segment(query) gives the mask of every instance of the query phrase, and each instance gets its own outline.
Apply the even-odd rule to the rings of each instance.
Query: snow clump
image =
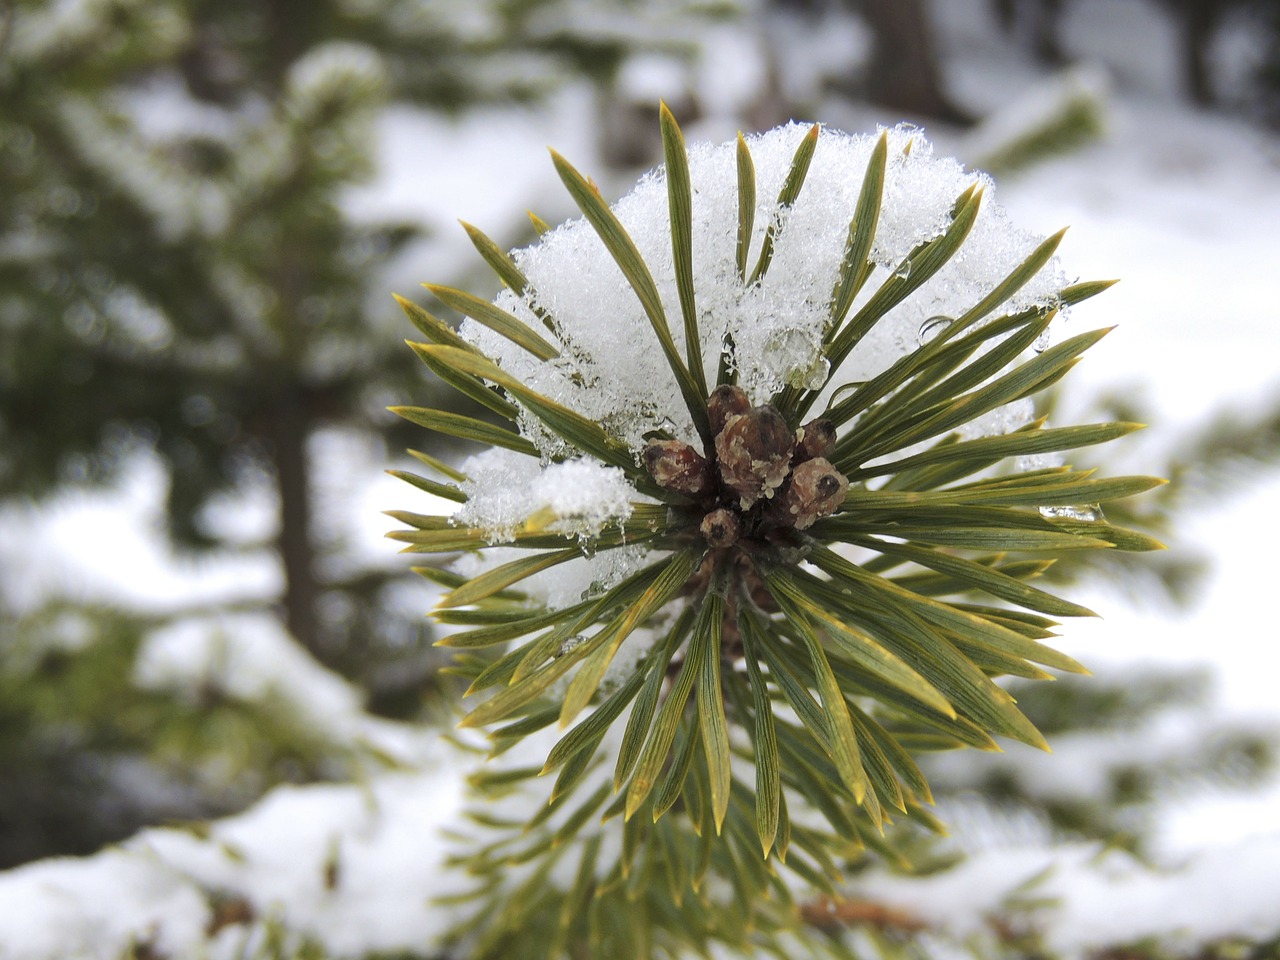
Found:
[[[772,260],[761,281],[746,284],[736,264],[738,201],[735,143],[689,145],[689,163],[693,194],[693,273],[705,379],[714,384],[723,349],[752,403],[762,404],[787,385],[832,393],[844,385],[868,379],[916,348],[929,321],[964,315],[1021,263],[1043,238],[1016,229],[992,199],[993,185],[985,174],[969,172],[953,159],[939,159],[917,129],[906,124],[888,130],[888,159],[879,224],[870,256],[875,268],[849,314],[853,316],[887,279],[908,274],[914,249],[948,229],[958,196],[975,184],[985,193],[982,208],[963,247],[942,269],[881,319],[835,372],[821,352],[832,296],[865,172],[879,136],[822,131],[803,187],[793,205],[776,202],[798,146],[810,128],[793,123],[746,139],[755,166],[757,200],[747,273],[749,277],[767,230],[775,232]],[[529,282],[522,294],[506,289],[493,302],[537,330],[545,329],[542,317],[553,317],[562,347],[557,356],[542,360],[470,318],[460,326],[461,335],[530,388],[602,425],[637,454],[657,431],[687,442],[697,442],[695,426],[635,293],[589,222],[577,218],[544,235],[537,244],[511,254]],[[626,501],[639,499],[618,471],[584,459],[540,466],[531,458],[496,450],[468,462],[468,500],[454,519],[486,530],[498,543],[539,510],[553,509],[563,528],[590,535],[627,513]],[[665,170],[651,171],[613,207],[655,279],[676,344],[685,338],[672,254]],[[1057,305],[1057,293],[1067,282],[1055,258],[1002,306],[1005,312]],[[547,462],[576,453],[526,414],[520,426]],[[1016,428],[1031,416],[1025,404],[983,423],[988,432]]]
[[[555,532],[594,537],[608,524],[626,520],[632,513],[631,500],[637,496],[620,469],[585,458],[542,466],[535,460],[521,454],[496,448],[468,459],[462,466],[462,472],[470,478],[461,485],[468,498],[454,516],[454,521],[489,531],[493,543],[510,540],[521,526],[537,524]]]

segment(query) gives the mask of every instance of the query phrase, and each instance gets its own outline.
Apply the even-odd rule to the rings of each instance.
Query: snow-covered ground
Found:
[[[1148,397],[1155,422],[1131,458],[1134,471],[1223,404],[1248,411],[1280,393],[1280,141],[1236,120],[1191,109],[1173,96],[1172,43],[1150,41],[1164,30],[1158,7],[1133,0],[1079,0],[1068,20],[1067,38],[1112,77],[1103,139],[1000,181],[997,195],[1017,225],[1045,234],[1072,226],[1060,253],[1067,270],[1083,279],[1120,277],[1123,283],[1079,309],[1069,322],[1079,329],[1121,324],[1073,374],[1077,397],[1117,387]],[[277,913],[342,954],[420,946],[442,930],[442,920],[423,905],[445,889],[434,831],[458,813],[462,787],[456,759],[388,730],[359,727],[353,719],[345,734],[396,743],[423,771],[386,773],[362,785],[282,788],[240,817],[216,824],[209,839],[174,830],[153,830],[89,859],[42,862],[0,875],[0,959],[104,956],[148,937],[167,955],[189,955],[213,920],[200,890],[216,889],[249,902],[261,916]],[[954,933],[1009,894],[1017,881],[1045,874],[1028,896],[1056,898],[1060,906],[1036,914],[1051,943],[1070,953],[1167,929],[1168,903],[1197,905],[1181,914],[1188,938],[1280,933],[1280,788],[1248,796],[1211,796],[1162,810],[1157,849],[1182,872],[1158,878],[1117,855],[1099,860],[1092,849],[995,848],[930,884],[883,881],[873,892]],[[1065,627],[1060,647],[1102,675],[1139,664],[1210,665],[1216,678],[1215,716],[1280,727],[1280,645],[1269,606],[1275,577],[1265,544],[1280,534],[1275,479],[1184,519],[1177,540],[1206,551],[1215,565],[1204,595],[1188,613],[1138,604],[1102,583],[1078,598],[1106,617]],[[452,220],[462,216],[501,238],[525,207],[551,218],[568,212],[543,145],[551,142],[587,172],[596,172],[589,95],[569,89],[539,112],[485,113],[458,120],[391,114],[382,128],[384,169],[378,182],[350,199],[353,213],[415,215],[437,230],[412,279],[446,280],[473,257]],[[17,574],[4,588],[16,597],[62,588],[155,610],[179,598],[196,604],[250,599],[274,592],[279,574],[266,556],[251,554],[193,566],[175,562],[158,544],[162,482],[156,466],[141,462],[114,494],[64,499],[42,514],[9,515],[0,566]],[[991,38],[981,11],[969,1],[936,5],[944,20],[953,82],[966,103],[995,109],[1036,78],[1036,69]],[[407,488],[386,481],[372,462],[365,481],[352,486],[345,523],[360,556],[393,558],[379,510],[403,504]],[[757,83],[759,72],[718,74],[708,105],[743,102],[727,85]],[[315,681],[338,716],[351,713],[350,693],[328,676]],[[894,122],[876,111],[832,106],[843,122]],[[712,113],[696,127],[722,137],[741,121]],[[208,956],[233,955],[241,948],[228,927]],[[932,130],[939,153],[964,147],[961,136]],[[160,677],[178,668],[160,645],[153,659]],[[271,507],[258,504],[245,521],[252,528]],[[749,51],[757,40],[738,34],[733,40]]]

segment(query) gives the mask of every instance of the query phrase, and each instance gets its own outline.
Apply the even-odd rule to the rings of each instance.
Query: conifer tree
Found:
[[[422,224],[355,216],[344,203],[349,189],[373,173],[379,119],[388,107],[459,114],[478,105],[536,99],[570,76],[605,77],[636,44],[624,31],[608,39],[576,28],[558,0],[456,4],[449,0],[209,2],[168,0],[19,0],[0,9],[0,497],[18,503],[109,481],[139,454],[155,453],[165,470],[167,536],[184,552],[261,549],[222,529],[206,509],[221,496],[262,489],[279,504],[271,543],[283,573],[280,595],[256,588],[244,603],[277,605],[290,635],[320,661],[365,685],[377,710],[408,715],[420,709],[435,665],[421,617],[390,598],[399,572],[348,558],[317,504],[316,440],[329,430],[374,440],[394,434],[396,422],[383,407],[416,381],[386,290],[386,265],[421,234]],[[31,598],[1,598],[24,616],[4,623],[4,667],[16,689],[32,689],[20,649],[39,649],[65,614],[101,640],[135,650],[159,622],[118,609],[79,617],[56,597],[46,611],[31,610]],[[51,719],[23,696],[7,703],[5,781],[30,785],[12,796],[88,797],[94,792],[57,783],[61,763],[43,762],[38,729]],[[86,741],[148,753],[154,731],[121,732],[116,711],[105,710],[87,723]],[[322,465],[328,477],[361,468],[334,460]],[[128,691],[127,661],[113,684],[119,695]],[[58,812],[64,826],[93,819]],[[382,456],[375,452],[365,467],[376,473]]]

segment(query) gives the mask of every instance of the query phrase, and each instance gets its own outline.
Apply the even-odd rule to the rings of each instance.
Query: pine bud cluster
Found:
[[[771,404],[752,406],[745,392],[735,385],[720,385],[708,398],[708,412],[714,439],[705,458],[691,445],[677,440],[654,440],[645,447],[641,458],[648,473],[662,489],[689,496],[704,514],[697,529],[710,547],[720,549],[774,536],[783,529],[807,530],[818,520],[836,513],[848,488],[848,479],[825,458],[835,450],[836,430],[830,421],[819,417],[792,431],[781,414]]]

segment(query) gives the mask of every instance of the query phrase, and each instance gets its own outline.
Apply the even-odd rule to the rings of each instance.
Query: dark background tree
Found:
[[[378,633],[390,628],[378,615],[383,578],[372,570],[325,574],[315,515],[313,444],[321,430],[339,426],[365,435],[394,436],[395,420],[381,408],[419,378],[400,345],[384,283],[386,263],[419,235],[417,223],[362,223],[341,209],[342,192],[371,173],[373,121],[388,101],[452,112],[489,100],[523,100],[551,88],[562,71],[617,59],[618,52],[575,41],[571,33],[530,39],[524,23],[552,4],[538,1],[492,5],[485,31],[460,33],[446,6],[403,2],[370,6],[289,0],[190,4],[124,1],[102,6],[102,21],[86,29],[33,2],[10,7],[0,85],[3,156],[0,214],[0,492],[41,498],[68,482],[104,482],[140,449],[155,450],[168,468],[168,530],[179,547],[198,550],[227,545],[204,513],[215,497],[260,483],[274,487],[280,501],[274,543],[284,571],[283,615],[292,634],[324,663],[362,677]],[[520,72],[486,69],[519,44],[524,50]],[[155,131],[154,110],[184,113],[175,129]]]
[[[375,172],[378,121],[388,107],[454,116],[482,105],[535,102],[571,77],[606,85],[627,53],[661,37],[579,31],[560,0],[495,0],[489,3],[118,0],[80,4],[0,3],[0,500],[9,505],[45,501],[60,492],[110,484],[141,456],[161,463],[164,473],[166,534],[179,552],[194,556],[270,548],[279,559],[283,588],[261,587],[234,602],[276,610],[289,633],[319,661],[360,684],[375,712],[408,718],[429,709],[438,664],[420,608],[394,601],[403,566],[362,561],[346,552],[318,498],[327,482],[376,473],[406,442],[385,405],[424,391],[421,369],[401,342],[410,329],[390,298],[389,269],[413,256],[412,280],[438,274],[420,221],[369,220],[345,205],[351,189]],[[266,766],[223,796],[207,796],[176,772],[175,805],[130,796],[111,772],[117,760],[149,756],[159,728],[183,723],[184,707],[152,696],[148,723],[127,702],[93,698],[97,711],[70,712],[51,738],[49,710],[105,666],[92,652],[101,643],[112,668],[102,687],[125,697],[132,660],[157,618],[114,608],[75,618],[96,639],[79,654],[36,655],[72,598],[16,601],[0,592],[0,676],[12,693],[0,718],[0,863],[59,852],[88,852],[157,818],[226,812],[277,780],[346,774],[325,764],[314,738],[301,754],[290,729],[243,704],[231,705],[266,751],[245,761]],[[223,528],[212,506],[253,493],[275,503],[276,521],[264,544]],[[324,454],[324,441],[337,434],[385,443],[357,464]],[[488,225],[517,237],[520,226]],[[171,620],[200,612],[170,609]]]
[[[947,90],[930,11],[924,0],[858,0],[853,5],[865,17],[874,37],[870,61],[867,65],[864,84],[867,98],[874,102],[912,116],[930,117],[957,124],[969,123],[973,118],[953,101]]]
[[[1163,0],[1162,4],[1176,29],[1182,92],[1193,102],[1208,108],[1222,101],[1221,80],[1216,77],[1211,48],[1224,24],[1233,16],[1247,19],[1259,35],[1267,38],[1252,84],[1248,99],[1256,102],[1257,111],[1267,123],[1275,123],[1276,84],[1273,75],[1276,71],[1277,55],[1275,47],[1280,19],[1280,5],[1274,0]],[[1063,46],[1061,21],[1071,10],[1071,0],[993,0],[1001,23],[1007,33],[1027,36],[1035,55],[1046,64],[1062,64],[1071,54]]]

